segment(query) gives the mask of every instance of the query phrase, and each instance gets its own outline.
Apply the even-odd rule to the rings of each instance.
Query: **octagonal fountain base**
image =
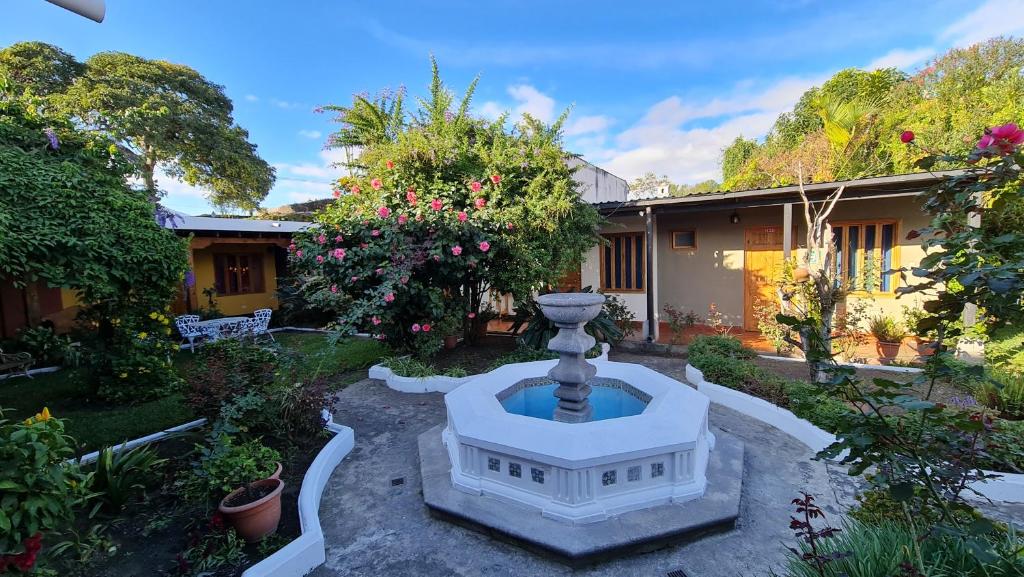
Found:
[[[625,555],[645,553],[675,544],[689,542],[711,534],[732,529],[739,514],[744,452],[743,442],[728,433],[716,431],[716,444],[706,469],[707,487],[702,498],[679,503],[667,503],[624,513],[596,522],[568,527],[564,522],[543,516],[535,508],[486,495],[473,495],[453,488],[448,452],[442,442],[442,424],[418,436],[424,502],[433,516],[523,548],[575,568],[611,560]]]

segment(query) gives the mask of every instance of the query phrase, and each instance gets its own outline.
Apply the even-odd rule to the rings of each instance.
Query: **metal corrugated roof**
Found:
[[[260,220],[256,219],[210,217],[189,215],[175,211],[168,211],[173,214],[173,218],[168,218],[164,224],[165,228],[181,231],[205,231],[251,233],[292,233],[297,232],[313,224],[308,222]]]

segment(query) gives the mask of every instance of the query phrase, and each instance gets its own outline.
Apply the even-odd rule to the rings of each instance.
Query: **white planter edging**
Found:
[[[39,374],[50,373],[59,371],[63,367],[57,366],[50,366],[48,367],[44,367],[33,369],[29,369],[27,372],[28,376]],[[16,373],[8,374],[0,376],[0,380],[4,380],[21,376],[22,377],[26,376],[25,372],[18,372]]]
[[[836,441],[835,436],[815,426],[807,420],[799,418],[790,411],[759,398],[705,380],[702,372],[688,363],[685,368],[686,379],[697,387],[698,391],[708,396],[712,401],[762,421],[792,436],[816,452],[821,451]]]
[[[378,363],[368,369],[368,378],[383,380],[390,389],[406,393],[427,393],[436,392],[447,393],[481,375],[470,375],[463,377],[453,377],[442,375],[434,375],[427,377],[406,377],[397,375],[390,369]],[[607,361],[610,347],[607,343],[602,343],[602,354],[590,361]]]
[[[242,572],[242,577],[302,577],[326,561],[325,542],[319,518],[319,508],[323,492],[333,471],[354,447],[354,432],[351,428],[337,424],[328,412],[326,428],[336,434],[318,454],[305,473],[298,498],[298,507],[301,535],[271,555]]]
[[[126,442],[112,447],[115,454],[164,439],[171,434],[185,431],[196,428],[203,425],[207,422],[207,418],[202,418],[155,433]],[[69,459],[68,462],[77,462],[80,464],[88,464],[96,461],[99,455],[99,451],[95,451],[82,456],[80,459]]]
[[[835,441],[835,436],[796,416],[791,412],[754,396],[706,381],[702,372],[688,363],[685,368],[687,380],[710,398],[714,402],[755,418],[775,427],[792,436],[817,452]],[[987,481],[973,483],[970,487],[984,497],[996,501],[1024,503],[1024,474],[1004,473],[985,470],[986,474],[999,475]],[[969,498],[978,496],[969,494]]]
[[[844,366],[851,366],[858,369],[866,369],[899,373],[922,373],[924,369],[915,367],[905,367],[885,365],[875,365],[860,363],[839,363]],[[806,363],[805,359],[761,354],[758,357],[770,360],[795,362]]]

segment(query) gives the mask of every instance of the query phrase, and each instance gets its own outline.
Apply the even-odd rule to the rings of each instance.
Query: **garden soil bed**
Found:
[[[190,465],[189,453],[194,442],[200,441],[199,435],[188,435],[156,445],[161,455],[169,460],[164,471],[163,484],[147,493],[147,502],[128,508],[105,536],[116,549],[112,556],[102,556],[94,562],[60,568],[59,574],[70,576],[136,577],[188,575],[192,572],[182,572],[178,555],[188,548],[196,527],[205,529],[216,508],[214,503],[209,509],[183,502],[173,491],[173,482],[187,472]],[[300,535],[297,500],[305,472],[330,437],[325,435],[296,446],[288,447],[267,443],[280,451],[284,460],[281,478],[286,485],[282,493],[282,514],[277,533],[269,538],[275,546],[269,551],[255,544],[245,546],[246,560],[242,565],[221,568],[205,575],[212,577],[237,577],[248,567]]]
[[[500,357],[516,349],[516,338],[510,335],[489,335],[478,339],[472,344],[461,343],[454,349],[442,349],[430,362],[441,372],[452,367],[460,367],[464,369],[471,375],[486,372],[491,365]]]

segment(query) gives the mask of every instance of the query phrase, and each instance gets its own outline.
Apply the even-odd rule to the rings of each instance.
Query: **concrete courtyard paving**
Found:
[[[816,495],[823,508],[834,516],[853,503],[854,483],[839,467],[812,460],[813,453],[791,436],[714,404],[710,424],[739,437],[747,444],[740,515],[736,530],[695,542],[574,571],[567,567],[443,521],[431,518],[422,501],[416,436],[446,420],[442,394],[404,394],[390,390],[380,381],[365,379],[339,393],[335,419],[355,429],[356,447],[331,476],[321,506],[321,519],[327,543],[327,562],[312,574],[319,577],[403,575],[430,576],[547,576],[572,575],[619,577],[630,575],[661,576],[681,569],[689,577],[764,575],[785,565],[784,544],[794,541],[788,527],[792,498],[804,491]],[[681,379],[680,360],[630,355],[615,360],[643,363]]]

